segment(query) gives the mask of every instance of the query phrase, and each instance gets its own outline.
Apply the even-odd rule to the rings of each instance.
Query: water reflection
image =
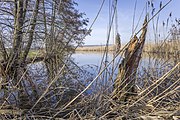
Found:
[[[150,77],[151,76],[154,76],[155,79],[160,77],[163,75],[172,68],[175,63],[175,61],[178,61],[173,56],[167,57],[158,55],[154,55],[145,53],[143,53],[142,58],[139,64],[139,66],[137,72],[137,78],[144,78],[141,76],[147,76],[148,73]],[[103,53],[101,52],[77,52],[71,56],[74,58],[74,62],[78,64],[81,67],[86,68],[84,69],[91,73],[95,76],[99,73],[99,68],[101,64],[102,56],[103,58]],[[99,78],[96,83],[96,85],[102,86],[102,88],[106,88],[111,84],[112,84],[118,73],[118,67],[121,62],[122,58],[123,57],[118,56],[115,60],[106,70]],[[113,54],[111,51],[108,55],[108,64],[113,58]],[[139,79],[140,81],[137,80],[138,84],[141,86],[145,83],[141,80],[143,79]],[[91,88],[94,89],[94,86]],[[102,89],[100,88],[98,87],[98,89]],[[92,69],[89,69],[87,68],[91,68]],[[83,67],[86,66],[88,67]]]
[[[140,62],[139,66],[139,70],[150,68],[153,68],[160,69],[161,67],[169,65],[170,66],[175,63],[176,63],[177,59],[174,59],[174,57],[155,56],[151,54],[152,55],[144,53]],[[100,66],[103,55],[103,53],[101,52],[77,52],[71,56],[74,58],[74,62],[78,64],[80,66],[88,65],[92,65],[98,67]],[[110,62],[113,58],[113,54],[111,51],[108,55],[108,62]],[[120,56],[116,58],[118,59],[115,59],[116,64],[118,64],[120,59],[120,57]],[[94,71],[90,71],[88,72],[92,72]]]

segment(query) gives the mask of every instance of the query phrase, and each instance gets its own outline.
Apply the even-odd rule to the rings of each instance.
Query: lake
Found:
[[[173,57],[167,57],[156,55],[149,54],[143,53],[142,58],[139,64],[139,66],[137,72],[138,77],[145,76],[148,74],[151,76],[155,76],[158,78],[165,74],[168,71],[174,66],[177,61],[173,59],[175,58]],[[92,73],[93,76],[92,76],[94,79],[99,72],[99,68],[101,64],[102,56],[103,58],[103,53],[101,52],[81,52],[79,51],[72,55],[73,59],[74,57],[74,62],[78,64],[77,65],[91,73]],[[109,66],[105,73],[103,73],[101,77],[103,79],[99,80],[98,80],[100,85],[104,84],[105,87],[107,85],[105,84],[113,83],[113,82],[117,75],[118,71],[118,65],[121,63],[122,57],[118,56],[117,59],[115,59],[114,65],[115,67],[112,65]],[[113,58],[113,54],[111,51],[108,55],[108,58],[107,63],[109,63]],[[109,81],[111,82],[106,82]]]
[[[99,67],[101,63],[103,55],[103,53],[101,52],[81,52],[79,51],[72,55],[73,59],[74,57],[74,62],[78,65],[82,67],[83,66],[88,66],[86,65],[92,66],[90,65],[94,66]],[[142,58],[139,64],[139,68],[140,70],[145,68],[149,68],[150,67],[155,68],[157,69],[162,67],[162,65],[167,64],[165,65],[169,64],[173,64],[175,62],[174,60],[167,57],[162,57],[158,56],[158,57],[153,55],[149,55],[144,53],[142,56]],[[110,62],[113,58],[113,54],[111,51],[108,55],[108,62]],[[119,64],[122,58],[119,56],[115,59],[115,63],[116,65]]]
[[[87,82],[86,85],[88,85],[96,76],[99,72],[100,71],[100,67],[103,55],[103,53],[101,52],[80,52],[78,51],[72,55],[72,59],[75,64],[77,64],[77,66],[71,66],[70,68],[75,76],[77,76],[74,78],[76,78],[82,82]],[[144,73],[153,72],[152,74],[154,77],[154,74],[158,77],[162,76],[163,74],[173,67],[175,63],[173,59],[168,58],[164,57],[156,56],[151,55],[143,54],[142,58],[139,64],[138,71],[137,71],[140,76],[144,74]],[[34,64],[28,65],[29,70],[29,74],[34,77],[33,78],[36,82],[37,85],[42,84],[44,84],[41,86],[46,86],[46,82],[48,82],[43,80],[46,79],[47,79],[47,71],[43,62],[39,62]],[[113,63],[113,64],[110,65],[102,75],[100,78],[101,80],[98,81],[104,81],[104,85],[107,81],[109,81],[113,82],[117,75],[118,71],[118,67],[121,62],[122,58],[123,57],[118,56]],[[113,54],[111,51],[108,55],[107,64],[113,59]],[[103,61],[102,68],[104,68],[105,64],[104,63]],[[78,66],[83,70],[78,70],[77,67]],[[72,77],[68,79],[73,79]],[[67,74],[66,78],[68,76]],[[111,78],[110,80],[108,79]],[[99,83],[102,84],[101,82]]]
[[[76,53],[72,55],[73,61],[84,71],[79,71],[79,73],[76,72],[78,68],[75,68],[75,72],[74,73],[75,77],[71,76],[68,79],[79,81],[82,83],[87,86],[97,75],[98,74],[102,59],[104,53],[100,52],[76,52]],[[165,57],[143,54],[143,56],[141,60],[137,71],[139,76],[141,77],[144,73],[148,74],[147,73],[156,78],[160,78],[165,73],[174,66],[178,59],[174,59],[174,57]],[[86,92],[87,93],[92,93],[92,91],[104,91],[101,89],[105,89],[112,86],[114,82],[113,82],[117,75],[118,71],[117,67],[120,63],[122,59],[122,57],[118,56],[113,63],[114,64],[114,68],[112,64],[106,70],[98,79]],[[34,81],[34,82],[39,93],[42,93],[47,86],[48,85],[48,81],[46,81],[47,77],[47,71],[45,66],[43,62],[37,62],[39,63],[29,64],[28,67],[28,72],[30,76]],[[113,54],[111,51],[108,55],[107,63],[109,63],[113,58]],[[28,87],[25,88],[30,92],[32,92],[31,90],[31,86],[27,83],[26,83]],[[143,84],[142,81],[137,81],[138,85]],[[3,92],[0,92],[0,99],[3,95]],[[14,99],[13,95],[12,97],[11,95],[10,99]],[[69,75],[65,76],[68,77]],[[104,65],[105,64],[101,65],[104,66]],[[9,100],[12,101],[14,100]]]

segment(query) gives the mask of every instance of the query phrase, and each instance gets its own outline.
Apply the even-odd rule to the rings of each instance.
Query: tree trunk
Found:
[[[6,52],[5,46],[3,42],[3,37],[2,39],[1,30],[0,32],[0,51],[2,55],[3,59],[3,61],[6,61],[8,57],[7,50]]]
[[[13,47],[10,53],[8,60],[8,64],[6,66],[6,73],[8,73],[11,77],[13,79],[14,85],[18,83],[18,76],[17,71],[18,65],[17,67],[19,60],[18,61],[19,56],[21,47],[23,32],[22,33],[23,21],[23,0],[19,0],[17,1],[15,0],[15,25],[14,36]]]
[[[139,62],[141,58],[142,50],[145,42],[147,27],[147,16],[144,21],[141,37],[140,35],[139,40],[136,35],[132,38],[127,48],[126,47],[125,56],[124,58],[119,66],[119,72],[115,81],[114,88],[115,86],[113,93],[113,97],[114,99],[118,99],[120,101],[125,101],[129,99],[129,97],[136,94],[135,87],[136,73],[139,63]]]
[[[29,32],[29,39],[25,50],[23,54],[22,61],[24,63],[26,59],[32,44],[33,40],[34,32],[36,24],[39,7],[39,4],[40,0],[36,0],[35,8],[34,11],[33,16],[32,25]]]
[[[49,36],[46,40],[46,53],[47,57],[50,56],[55,55],[55,48],[52,46],[56,46],[54,45],[55,43],[55,28],[54,23],[55,25],[55,21],[56,13],[55,15],[56,11],[56,6],[55,2],[52,2],[52,12],[51,23],[50,38]],[[53,58],[49,59],[45,62],[48,72],[48,77],[49,81],[53,79],[54,78],[56,74],[56,68],[55,70],[56,63],[55,65],[56,57],[51,57]]]

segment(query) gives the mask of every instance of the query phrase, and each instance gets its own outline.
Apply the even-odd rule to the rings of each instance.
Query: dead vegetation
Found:
[[[85,51],[90,52],[88,51],[95,52],[101,52],[105,51],[105,47],[107,46],[103,45],[101,46],[85,46],[79,47],[75,50],[78,51]],[[112,45],[108,47],[108,51],[115,51],[115,47],[116,46]]]
[[[104,56],[98,74],[94,75],[74,63],[69,56],[71,56],[71,52],[69,53],[66,51],[71,50],[71,41],[66,41],[65,37],[73,40],[72,36],[65,36],[65,33],[68,28],[64,29],[60,35],[54,36],[55,32],[55,29],[58,22],[54,20],[58,8],[57,1],[52,3],[56,7],[52,7],[51,32],[49,37],[45,33],[46,49],[45,56],[41,57],[36,55],[32,58],[27,58],[26,51],[29,51],[29,45],[32,41],[32,30],[29,34],[29,39],[25,51],[16,51],[19,58],[13,53],[4,52],[5,48],[2,43],[2,38],[0,43],[3,57],[3,63],[7,60],[11,63],[17,62],[16,66],[10,65],[14,74],[7,73],[5,69],[4,65],[9,67],[8,64],[0,64],[1,69],[0,74],[1,87],[0,102],[0,119],[75,119],[90,120],[95,119],[136,120],[148,120],[159,119],[166,120],[170,119],[178,120],[180,115],[180,62],[178,58],[172,63],[172,62],[167,61],[163,63],[158,63],[153,66],[151,65],[146,68],[142,68],[141,73],[138,67],[142,54],[144,44],[146,39],[147,27],[148,24],[156,14],[151,19],[145,18],[143,26],[134,36],[129,43],[119,49],[119,51],[115,51],[114,58],[108,62],[106,56],[109,50],[108,41],[104,49]],[[113,76],[117,67],[119,70],[118,74],[114,82]],[[114,63],[115,60],[119,55],[125,57],[119,59],[120,63]],[[47,30],[45,16],[41,16],[44,20],[44,29]],[[30,61],[28,65],[19,63],[21,60],[26,61]],[[12,49],[24,49],[16,43],[15,47]],[[112,16],[115,16],[116,7],[113,6]],[[16,38],[16,35],[15,40],[21,42],[22,38]],[[171,0],[168,3],[161,7],[159,13]],[[37,6],[35,6],[34,16],[36,16],[36,12]],[[20,4],[17,5],[22,5],[23,0],[19,0]],[[113,5],[117,5],[117,0],[115,0]],[[34,23],[31,27],[31,29],[35,29]],[[65,42],[58,39],[60,36]],[[79,34],[83,31],[78,32],[73,34]],[[40,61],[42,62],[32,63],[35,61]],[[41,7],[45,4],[42,1]],[[138,38],[138,33],[142,33]],[[50,40],[54,40],[52,45]],[[111,28],[109,28],[109,33],[110,35]],[[59,42],[63,44],[54,44]],[[14,82],[13,75],[16,78]],[[20,24],[17,29],[21,28]],[[37,0],[36,5],[39,4]],[[45,8],[41,10],[44,12]],[[18,34],[16,30],[15,35]],[[32,20],[36,23],[35,19]],[[65,0],[64,3],[66,5]]]

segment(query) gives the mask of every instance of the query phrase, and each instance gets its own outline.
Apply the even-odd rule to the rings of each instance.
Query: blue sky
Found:
[[[121,37],[122,43],[124,43],[128,42],[132,34],[132,30],[133,18],[135,2],[136,0],[118,0],[118,7],[117,5],[118,11],[118,32],[120,33]],[[105,44],[107,39],[107,31],[109,20],[109,1],[111,2],[112,0],[106,0],[102,10],[96,22],[92,28],[91,36],[87,36],[84,42],[85,42],[86,45],[98,45]],[[159,15],[160,19],[159,20],[159,33],[162,33],[166,34],[166,31],[162,28],[162,24],[164,20],[166,22],[169,15],[172,11],[172,16],[169,20],[169,25],[173,24],[173,20],[176,18],[180,18],[180,9],[179,4],[180,6],[180,0],[172,0],[172,1]],[[81,12],[83,12],[87,13],[85,17],[89,18],[89,25],[91,24],[95,17],[98,11],[103,0],[75,0],[78,4],[77,9]],[[137,0],[135,24],[136,25],[141,14],[146,4],[147,0]],[[156,0],[152,0],[156,9],[155,10],[156,12],[159,8],[160,1],[162,1],[163,6],[166,3],[170,0]],[[154,31],[152,31],[152,24],[153,23],[149,24],[149,31],[147,36],[149,36],[149,39],[153,40],[154,39],[152,35],[150,34]],[[111,34],[110,40],[110,44],[114,43],[113,42],[113,35]],[[140,23],[138,28],[141,27],[143,19],[141,19]],[[145,14],[144,13],[142,18],[143,18],[144,18]],[[153,20],[156,21],[157,17]]]

